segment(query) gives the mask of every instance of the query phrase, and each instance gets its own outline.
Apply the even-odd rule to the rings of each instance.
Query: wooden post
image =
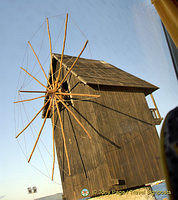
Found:
[[[161,119],[161,115],[160,114],[157,106],[153,96],[154,95],[150,94],[152,100],[156,110],[159,118]]]

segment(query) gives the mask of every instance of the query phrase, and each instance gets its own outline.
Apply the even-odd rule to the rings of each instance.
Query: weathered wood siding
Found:
[[[114,188],[121,189],[140,186],[163,178],[160,167],[159,148],[159,140],[155,126],[153,125],[153,119],[147,104],[144,93],[133,91],[121,90],[117,87],[102,86],[96,85],[85,85],[78,80],[74,75],[71,75],[69,84],[70,88],[74,87],[78,82],[78,85],[71,91],[77,93],[100,94],[100,98],[80,101],[72,101],[72,105],[69,106],[91,135],[92,139],[90,140],[82,129],[66,109],[61,111],[69,156],[71,169],[71,176],[67,175],[68,171],[62,136],[60,129],[59,121],[56,114],[56,122],[55,137],[56,147],[64,194],[67,200],[73,200],[82,198],[81,193],[82,189],[87,188],[91,194],[95,191],[104,190],[108,191]],[[124,180],[126,185],[119,185],[117,180]]]

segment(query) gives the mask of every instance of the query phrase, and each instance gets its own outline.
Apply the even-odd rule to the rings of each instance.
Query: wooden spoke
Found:
[[[35,97],[37,98],[28,99],[20,101],[13,102],[13,103],[17,103],[30,101],[34,100],[45,97],[47,95],[42,95],[44,96]]]
[[[28,40],[28,43],[32,50],[40,66],[47,81],[49,86],[51,86],[51,85],[44,70],[40,62],[38,57],[33,48],[30,42]]]
[[[67,30],[68,15],[68,14],[67,12],[66,18],[65,27],[65,31],[63,43],[63,47],[61,57],[59,70],[55,85],[55,88],[57,88],[57,84],[59,80],[60,76],[60,74],[62,67],[63,56],[65,47],[66,36]]]
[[[53,101],[50,101],[50,104],[47,110],[44,121],[43,122],[42,126],[39,133],[36,141],[32,151],[28,160],[29,163],[33,154],[37,144],[41,134],[46,121],[48,114],[49,111],[51,107],[51,102]]]
[[[87,45],[88,41],[89,40],[87,40],[82,50],[78,56],[75,60],[71,67],[70,68],[67,72],[66,74],[60,83],[59,82],[58,88],[60,88],[60,87],[65,80],[66,78],[73,68],[81,55],[85,49]],[[56,82],[56,84],[57,84],[57,83]]]
[[[71,114],[75,119],[77,122],[83,129],[90,139],[91,139],[91,137],[87,130],[85,128],[75,115],[68,107],[58,96],[56,96],[57,100],[58,98],[59,100],[64,106]]]
[[[54,85],[54,81],[53,72],[52,59],[52,48],[51,39],[49,27],[49,22],[47,17],[46,19],[48,32],[50,47],[50,67],[51,71],[52,81],[53,87]]]
[[[33,118],[27,125],[16,137],[17,138],[25,131],[34,120],[39,114],[47,104],[48,103],[50,99],[48,99],[48,100],[44,105]]]
[[[55,136],[54,127],[55,123],[54,116],[54,99],[53,101],[53,106],[52,104],[53,108],[53,112],[52,119],[53,133],[53,161],[52,174],[52,179],[53,181],[54,174],[55,160]]]
[[[93,97],[97,98],[101,96],[99,95],[85,94],[72,93],[68,93],[58,92],[60,93],[56,93],[56,95],[65,95],[78,96],[92,97]]]
[[[35,80],[41,85],[47,89],[48,91],[48,88],[37,79],[23,68],[21,66],[20,68],[24,71]]]
[[[64,147],[66,155],[68,168],[69,172],[69,177],[71,175],[70,164],[68,155],[66,143],[65,136],[64,132],[63,125],[60,113],[58,105],[56,101],[56,97],[55,100],[55,102],[58,114],[61,127],[61,130],[63,138],[64,143]]]
[[[101,96],[100,95],[86,94],[72,93],[58,92],[54,93],[57,95],[64,95],[69,96],[69,95],[73,96],[71,95],[76,96],[80,96],[93,97],[97,98]],[[25,93],[51,93],[49,92],[53,93],[50,91],[25,91],[21,90],[18,92]],[[36,97],[39,98],[40,98],[40,97]],[[40,96],[42,97],[44,96]],[[15,101],[14,103],[16,103]]]
[[[48,93],[48,91],[25,91],[19,90],[19,92],[26,93]]]

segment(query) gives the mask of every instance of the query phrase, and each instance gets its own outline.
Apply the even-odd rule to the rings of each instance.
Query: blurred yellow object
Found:
[[[178,46],[178,4],[177,0],[151,0],[152,3],[155,7],[163,23],[170,35],[176,46],[177,48]]]

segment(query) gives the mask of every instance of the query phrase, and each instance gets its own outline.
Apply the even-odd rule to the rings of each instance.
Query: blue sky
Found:
[[[24,55],[28,40],[32,41],[35,49],[39,50],[39,46],[42,40],[42,35],[45,30],[45,23],[33,39],[33,34],[48,15],[49,18],[53,45],[55,52],[61,52],[61,46],[63,38],[63,25],[65,18],[65,13],[69,11],[69,23],[66,48],[66,54],[77,55],[86,40],[89,39],[89,45],[83,55],[83,57],[103,60],[158,86],[160,88],[154,95],[162,116],[165,117],[166,113],[177,105],[178,99],[177,89],[178,89],[177,81],[161,25],[160,20],[153,7],[148,0],[121,0],[117,1],[113,0],[108,1],[104,0],[93,1],[71,0],[66,1],[62,0],[59,1],[49,0],[42,1],[38,0],[15,0],[1,1],[0,12],[0,50],[1,54],[0,65],[1,69],[0,80],[1,90],[0,107],[0,122],[1,126],[0,137],[1,137],[0,144],[1,148],[0,157],[0,197],[6,195],[2,199],[6,200],[33,199],[28,193],[26,187],[36,185],[38,189],[37,197],[53,194],[62,191],[58,173],[56,168],[56,182],[52,182],[28,164],[21,151],[15,138],[14,107],[13,103],[17,89],[17,84],[20,71],[19,66],[23,64],[22,59]],[[40,58],[43,64],[45,60],[46,52],[49,53],[47,33],[44,33],[44,44]],[[28,49],[29,55],[29,63],[35,63],[32,53]],[[35,167],[41,170],[41,165],[34,159]],[[55,39],[61,30],[62,30],[59,40],[55,44]],[[48,73],[49,60],[44,64]],[[35,66],[36,71],[39,66]],[[58,17],[51,17],[58,15]],[[80,30],[76,27],[79,26]]]

